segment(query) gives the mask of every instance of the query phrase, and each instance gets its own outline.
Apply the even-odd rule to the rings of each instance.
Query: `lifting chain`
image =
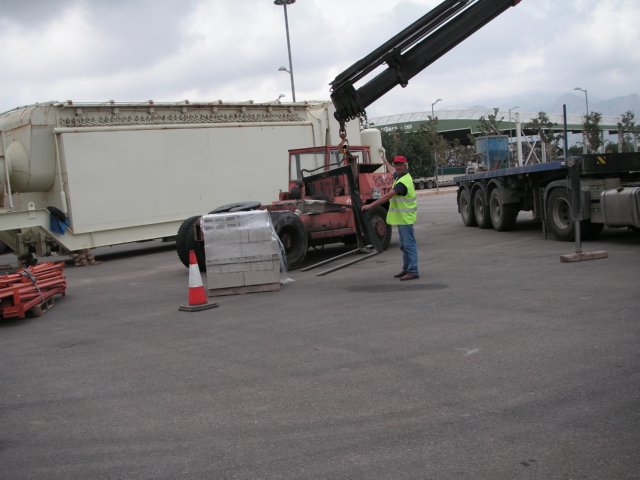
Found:
[[[349,145],[347,137],[345,122],[344,120],[339,120],[339,135],[341,139],[340,143],[338,144],[338,148],[342,149],[343,155],[343,161],[345,165],[350,163],[348,162],[352,157],[349,151]]]

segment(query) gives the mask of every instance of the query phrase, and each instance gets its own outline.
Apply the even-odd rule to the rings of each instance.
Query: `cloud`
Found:
[[[283,9],[269,0],[192,0],[177,2],[166,0],[109,1],[85,0],[16,1],[5,0],[0,16],[0,49],[3,53],[3,94],[0,98],[0,112],[20,105],[49,100],[100,101],[192,100],[199,101],[274,100],[282,92],[291,100],[289,74],[277,71],[280,65],[288,65]],[[640,20],[640,3],[635,0],[522,0],[412,79],[406,89],[397,87],[369,107],[370,116],[428,109],[434,98],[446,98],[439,108],[479,104],[534,92],[556,98],[578,86],[589,89],[589,94],[606,98],[636,92],[640,79],[640,35],[636,27]],[[287,8],[297,100],[329,98],[329,84],[337,74],[401,31],[438,4],[438,0],[391,0],[373,3],[368,0],[299,0]]]

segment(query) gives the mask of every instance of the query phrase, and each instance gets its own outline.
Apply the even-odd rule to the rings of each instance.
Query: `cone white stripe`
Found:
[[[190,264],[189,269],[189,288],[203,287],[202,277],[201,277],[198,264]]]

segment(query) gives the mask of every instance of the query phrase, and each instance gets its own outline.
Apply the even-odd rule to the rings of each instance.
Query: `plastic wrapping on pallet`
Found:
[[[256,210],[244,212],[222,213],[206,215],[201,218],[201,229],[203,234],[207,274],[207,283],[209,291],[216,291],[241,287],[280,283],[286,279],[286,274],[284,250],[274,228],[268,211]]]

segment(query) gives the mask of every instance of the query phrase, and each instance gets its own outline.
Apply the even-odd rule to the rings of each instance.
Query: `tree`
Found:
[[[602,133],[600,127],[601,113],[595,112],[591,112],[586,118],[583,124],[583,133],[588,153],[596,153],[602,144]]]
[[[546,158],[552,160],[555,158],[557,150],[557,145],[562,138],[562,134],[553,132],[553,128],[558,124],[550,121],[547,114],[541,111],[542,112],[538,112],[538,117],[525,124],[525,129],[535,131],[539,137],[543,147],[545,150]]]
[[[574,146],[569,147],[569,151],[567,157],[570,156],[578,156],[583,154],[583,148],[577,145],[572,145]]]
[[[471,146],[461,144],[460,140],[456,138],[449,147],[447,154],[447,161],[450,166],[466,166],[469,162],[473,162],[476,158],[475,149],[472,144]]]
[[[479,136],[495,135],[499,135],[500,131],[498,127],[498,123],[504,121],[504,116],[502,116],[498,119],[499,108],[493,108],[494,114],[489,114],[486,119],[483,115],[479,119],[479,130],[480,128]]]
[[[623,152],[628,152],[635,151],[635,147],[637,144],[638,138],[640,135],[640,126],[635,125],[635,113],[628,111],[621,116],[621,122],[618,123],[618,151]]]
[[[382,130],[382,144],[386,151],[387,157],[391,162],[394,155],[404,155],[409,161],[412,174],[416,176],[428,176],[433,174],[434,170],[434,164],[429,132],[427,126],[422,126],[415,132],[403,127],[399,127],[389,130]]]

